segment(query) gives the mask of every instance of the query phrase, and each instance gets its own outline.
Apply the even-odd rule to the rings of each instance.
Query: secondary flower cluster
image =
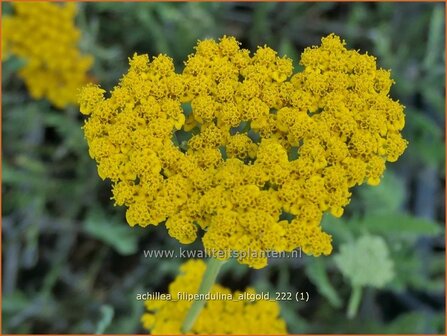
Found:
[[[47,2],[29,3],[25,2],[13,2],[14,15],[4,17],[2,24],[3,28],[2,41],[5,55],[12,54],[22,58],[26,63],[19,72],[19,76],[24,80],[32,97],[38,99],[45,97],[56,106],[61,108],[69,104],[77,102],[78,89],[88,83],[87,73],[93,62],[92,56],[81,55],[78,46],[80,31],[75,25],[74,20],[76,13],[76,4],[72,3],[58,4]]]
[[[375,57],[345,49],[345,43],[333,34],[322,39],[322,46],[305,49],[301,57],[302,72],[292,75],[292,59],[278,56],[270,47],[259,47],[253,56],[232,37],[224,37],[218,42],[211,40],[200,41],[180,74],[175,72],[172,60],[163,54],[150,60],[147,55],[134,56],[130,61],[130,68],[108,99],[104,98],[105,91],[94,85],[85,87],[80,96],[81,112],[90,116],[84,127],[91,155],[97,162],[100,178],[112,180],[115,204],[128,206],[126,217],[129,224],[143,226],[165,222],[170,235],[183,243],[192,243],[202,228],[204,248],[211,250],[289,251],[299,247],[306,253],[317,256],[332,253],[331,237],[321,230],[320,223],[323,213],[327,211],[339,217],[350,200],[352,186],[366,183],[377,186],[384,171],[386,161],[396,161],[407,146],[400,133],[404,125],[403,105],[387,96],[392,83],[389,70],[377,69]],[[255,268],[265,267],[267,258],[245,256],[238,260]]]
[[[196,334],[287,334],[285,323],[279,316],[279,304],[275,301],[263,300],[253,301],[236,299],[245,293],[254,294],[254,290],[249,288],[246,292],[232,292],[228,289],[216,284],[211,288],[210,296],[234,297],[234,300],[209,300],[201,312],[189,333]],[[183,300],[183,293],[197,294],[206,265],[202,260],[190,260],[181,266],[179,275],[169,286],[170,300],[153,300],[145,302],[148,312],[143,315],[141,320],[145,328],[150,330],[152,334],[181,334],[181,325],[193,301]]]

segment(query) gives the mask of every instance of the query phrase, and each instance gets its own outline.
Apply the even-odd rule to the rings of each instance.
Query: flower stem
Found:
[[[347,315],[349,319],[350,319],[354,318],[357,314],[358,308],[361,300],[362,294],[362,287],[358,285],[354,285],[356,286],[353,286],[348,306]]]
[[[208,261],[207,267],[202,279],[199,289],[198,294],[208,294],[210,290],[213,285],[222,266],[227,260],[221,261],[214,258],[210,257]],[[182,333],[188,333],[193,326],[197,318],[204,306],[207,300],[195,300],[191,306],[188,311],[182,326]]]

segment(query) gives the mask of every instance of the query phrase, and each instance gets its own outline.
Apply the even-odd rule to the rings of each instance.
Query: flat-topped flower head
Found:
[[[242,292],[238,291],[234,292],[216,283],[211,289],[209,299],[188,334],[237,334],[241,335],[278,334],[287,334],[285,322],[280,316],[280,307],[276,301],[264,299],[255,300],[256,294],[255,289],[249,288]],[[206,266],[202,260],[189,260],[181,266],[180,273],[169,286],[169,293],[170,299],[163,298],[145,301],[145,305],[148,311],[140,318],[144,328],[150,330],[151,334],[166,335],[181,334],[181,324],[194,301],[187,296],[197,294]]]
[[[223,37],[219,41],[209,40],[199,41],[194,54],[189,56],[181,73],[175,73],[172,59],[163,55],[151,59],[146,55],[135,55],[130,61],[130,70],[106,100],[103,90],[96,86],[87,86],[81,93],[81,112],[89,116],[84,128],[91,155],[98,163],[99,176],[112,180],[115,204],[128,207],[126,217],[129,224],[145,226],[165,223],[170,235],[185,244],[193,242],[200,236],[207,251],[236,251],[240,262],[255,268],[267,266],[266,251],[290,251],[297,248],[310,255],[328,255],[332,252],[331,236],[321,230],[320,221],[325,211],[339,218],[350,201],[352,187],[363,184],[378,185],[383,174],[386,161],[396,161],[407,145],[400,132],[404,126],[403,106],[388,96],[392,82],[389,71],[377,69],[375,57],[347,49],[340,38],[332,34],[322,39],[321,46],[306,49],[301,56],[303,71],[293,74],[292,61],[266,46],[260,48],[252,55],[232,37]]]
[[[5,55],[14,55],[24,60],[25,64],[19,72],[19,76],[23,79],[32,97],[36,99],[46,98],[56,106],[61,108],[67,105],[76,103],[79,88],[87,84],[88,80],[87,73],[94,59],[89,55],[82,55],[78,47],[80,32],[75,25],[76,4],[72,3],[59,4],[47,2],[13,2],[14,14],[3,18],[2,27],[3,32],[2,37],[3,51]]]

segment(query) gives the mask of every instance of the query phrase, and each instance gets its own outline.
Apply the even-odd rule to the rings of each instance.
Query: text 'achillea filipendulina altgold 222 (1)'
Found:
[[[25,64],[19,72],[19,76],[23,79],[32,97],[36,99],[46,98],[56,106],[62,108],[69,104],[76,104],[78,90],[89,82],[87,74],[94,60],[91,55],[82,55],[78,47],[80,31],[75,25],[76,3],[65,3],[61,4],[45,2],[30,3],[26,2],[13,2],[14,15],[4,17],[2,24],[2,40],[4,56],[14,55],[24,60]]]
[[[393,82],[388,70],[378,69],[373,56],[346,49],[344,41],[332,34],[322,39],[321,46],[308,48],[300,55],[303,71],[293,74],[292,59],[281,57],[269,47],[260,47],[252,56],[232,37],[224,37],[217,42],[213,40],[200,41],[180,74],[175,72],[172,59],[163,54],[150,60],[147,55],[135,55],[130,61],[130,69],[112,91],[109,98],[104,98],[105,91],[95,85],[85,86],[80,95],[81,112],[89,116],[84,128],[91,156],[97,161],[100,178],[112,180],[114,203],[128,207],[126,217],[130,225],[156,225],[164,221],[171,236],[186,244],[195,241],[199,230],[203,230],[203,244],[207,250],[257,251],[257,254],[242,254],[238,261],[258,269],[267,265],[267,260],[262,251],[290,251],[299,247],[307,254],[318,256],[332,253],[331,236],[322,231],[320,224],[323,213],[327,211],[339,218],[350,199],[352,187],[366,183],[377,186],[385,169],[385,161],[396,161],[408,145],[399,132],[404,128],[404,107],[387,95]]]

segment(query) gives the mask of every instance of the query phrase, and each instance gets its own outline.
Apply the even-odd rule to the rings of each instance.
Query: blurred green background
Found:
[[[399,162],[389,164],[380,187],[363,186],[354,190],[352,201],[341,220],[326,215],[323,228],[334,235],[334,254],[328,257],[273,260],[266,269],[253,270],[233,262],[224,267],[220,282],[233,289],[242,289],[250,285],[261,291],[309,291],[309,302],[280,302],[289,333],[445,333],[445,245],[444,241],[445,201],[445,70],[444,3],[80,3],[77,22],[82,32],[81,49],[95,56],[95,63],[91,74],[104,88],[111,89],[128,69],[127,58],[135,52],[153,55],[165,53],[174,58],[179,69],[198,39],[234,35],[249,50],[265,44],[294,59],[297,71],[299,56],[305,47],[319,43],[321,37],[333,32],[346,39],[348,47],[377,56],[379,65],[391,69],[395,82],[391,95],[406,106],[407,121],[404,134],[411,144]],[[145,333],[138,322],[144,309],[142,302],[135,299],[136,293],[157,291],[166,292],[168,283],[175,277],[181,260],[144,258],[143,250],[178,248],[178,243],[168,236],[163,226],[131,229],[125,222],[125,208],[113,208],[109,182],[101,181],[97,174],[95,163],[89,156],[81,128],[83,119],[75,106],[60,111],[45,101],[32,101],[16,72],[23,63],[13,57],[3,62],[2,125],[3,147],[2,223],[3,333]],[[392,279],[381,288],[364,287],[358,315],[350,321],[346,316],[346,309],[351,293],[351,282],[356,273],[370,273],[372,277],[386,277],[384,264],[393,269]],[[374,255],[374,243],[357,252],[355,242],[367,236],[384,244],[389,253],[377,253],[377,259],[366,263],[364,258]],[[335,262],[342,248],[352,252],[349,265]],[[3,16],[12,13],[11,4],[3,3]]]

